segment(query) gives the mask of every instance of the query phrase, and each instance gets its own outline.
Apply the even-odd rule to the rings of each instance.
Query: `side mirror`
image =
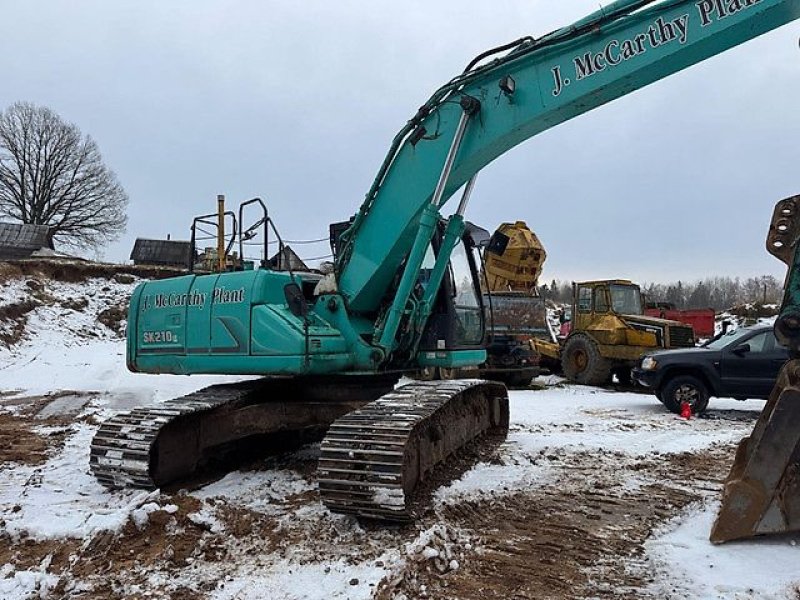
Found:
[[[289,309],[292,314],[298,317],[305,317],[308,313],[308,306],[306,300],[300,287],[297,283],[292,282],[284,286],[284,294]]]
[[[743,356],[751,351],[750,345],[748,343],[740,344],[733,349],[733,353],[739,356]]]

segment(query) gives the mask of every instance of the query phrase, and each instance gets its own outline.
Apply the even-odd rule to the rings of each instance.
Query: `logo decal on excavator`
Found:
[[[554,83],[553,96],[558,97],[564,89],[574,81],[581,81],[647,52],[648,48],[654,49],[676,41],[680,44],[685,44],[689,36],[690,14],[686,13],[672,19],[660,17],[650,24],[647,29],[625,40],[611,39],[600,52],[589,51],[579,56],[574,57],[572,61],[575,73],[572,79],[563,75],[561,64],[551,68]],[[740,11],[758,4],[763,0],[700,0],[695,3],[702,29],[717,21],[724,19]]]
[[[202,310],[205,306],[208,294],[195,291],[187,293],[159,293],[151,295],[145,295],[142,299],[142,310],[147,311],[153,309],[170,308],[188,306],[195,306]],[[218,287],[213,290],[212,299],[212,304],[236,304],[244,302],[245,298],[245,287],[234,290],[228,290],[222,287]]]

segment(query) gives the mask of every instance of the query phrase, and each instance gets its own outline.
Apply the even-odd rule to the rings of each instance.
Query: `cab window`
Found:
[[[763,332],[752,337],[744,342],[742,343],[750,345],[750,353],[763,353],[771,351],[774,345],[774,336],[770,341],[769,336],[770,332]]]
[[[456,344],[465,346],[476,345],[480,344],[483,338],[483,313],[464,244],[457,244],[451,255],[450,266],[453,285],[453,290],[456,327]]]
[[[604,288],[596,288],[594,296],[594,306],[596,312],[604,313],[608,312],[609,309],[606,292]]]
[[[577,307],[579,312],[590,312],[592,308],[592,289],[588,287],[582,287],[578,289],[578,294]]]

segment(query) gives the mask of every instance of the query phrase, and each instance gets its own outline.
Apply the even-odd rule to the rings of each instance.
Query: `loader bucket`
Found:
[[[709,538],[715,544],[759,535],[800,530],[800,359],[787,362],[781,370],[771,395],[751,435],[740,442],[732,469],[725,483],[721,507]]]

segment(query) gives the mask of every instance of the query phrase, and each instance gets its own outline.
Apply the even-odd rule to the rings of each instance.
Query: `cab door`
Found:
[[[575,306],[573,312],[573,323],[572,330],[582,331],[588,328],[593,319],[593,294],[594,290],[592,286],[582,285],[577,288],[575,295]]]
[[[770,394],[780,369],[788,359],[788,350],[777,344],[772,329],[755,333],[751,336],[741,340],[733,346],[725,349],[721,362],[721,371],[726,393],[736,397],[753,398],[765,398]]]

